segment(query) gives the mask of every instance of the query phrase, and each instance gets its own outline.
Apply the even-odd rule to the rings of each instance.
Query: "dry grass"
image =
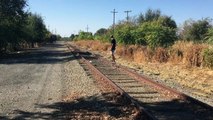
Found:
[[[162,63],[163,62],[167,62],[169,58],[168,52],[169,51],[164,48],[157,48],[153,57],[154,61]]]
[[[175,43],[170,50],[170,57],[169,61],[172,63],[182,63],[186,66],[193,67],[201,67],[203,63],[203,58],[202,53],[204,49],[208,48],[208,45],[202,44],[195,44],[191,42],[187,42],[179,41]]]
[[[208,48],[208,46],[204,44],[195,44],[191,42],[188,42],[178,41],[169,49],[162,48],[158,48],[154,51],[148,48],[149,47],[134,45],[128,45],[124,46],[122,45],[118,45],[116,49],[116,55],[130,61],[133,61],[139,63],[149,62],[162,63],[182,64],[188,67],[198,67],[202,66],[203,62],[203,60],[202,51],[207,48]],[[103,52],[106,51],[110,51],[110,43],[103,43],[99,41],[89,40],[83,40],[81,41],[77,41],[76,44],[86,49]]]
[[[101,43],[100,41],[92,40],[82,40],[80,41],[76,41],[75,43],[79,46],[83,47],[83,48],[97,51],[108,51],[110,48],[110,43]]]

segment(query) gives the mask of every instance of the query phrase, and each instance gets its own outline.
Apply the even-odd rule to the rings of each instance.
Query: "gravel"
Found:
[[[83,69],[79,64],[77,60],[67,50],[63,42],[59,42],[55,44],[47,44],[46,46],[39,48],[30,50],[26,53],[18,55],[16,54],[5,58],[0,60],[0,119],[53,119],[65,119],[70,113],[66,106],[71,105],[66,100],[72,100],[68,97],[77,98],[100,95],[99,89],[95,85],[92,79],[88,77]]]
[[[66,92],[67,96],[64,97],[68,97],[71,95],[75,94],[78,94],[79,99],[81,97],[93,96],[91,95],[99,94],[100,92],[100,91],[95,84],[93,79],[89,77],[82,67],[80,65],[78,61],[74,60],[72,61],[70,61],[65,64],[65,73],[68,73],[64,76],[66,76],[65,82],[64,83],[67,91]]]

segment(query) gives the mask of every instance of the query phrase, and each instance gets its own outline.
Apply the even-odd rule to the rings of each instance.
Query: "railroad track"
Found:
[[[100,56],[92,54],[86,51],[81,51],[76,47],[71,45],[67,45],[70,49],[76,56],[79,60],[83,68],[87,70],[91,71],[91,74],[95,75],[98,80],[104,80],[116,89],[130,101],[136,105],[140,114],[142,112],[148,116],[147,119],[170,120],[213,120],[213,108],[210,106],[191,97],[160,84],[157,83],[145,77],[138,74],[134,71],[122,66],[114,64]]]

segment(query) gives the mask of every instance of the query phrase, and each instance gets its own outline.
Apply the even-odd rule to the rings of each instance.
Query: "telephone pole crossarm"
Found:
[[[128,23],[129,19],[129,12],[133,12],[130,10],[128,10],[123,12],[127,13],[127,17],[126,18]]]

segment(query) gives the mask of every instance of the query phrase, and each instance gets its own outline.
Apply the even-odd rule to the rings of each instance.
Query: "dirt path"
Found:
[[[63,83],[66,81],[64,76],[65,74],[64,66],[66,62],[72,60],[73,58],[71,54],[64,51],[68,48],[65,47],[63,42],[59,42],[55,44],[49,44],[44,47],[37,49],[29,50],[27,52],[11,55],[6,58],[0,59],[0,119],[12,119],[10,118],[19,119],[24,119],[28,118],[33,119],[41,119],[55,117],[53,116],[63,117],[64,112],[59,112],[57,108],[48,106],[53,104],[59,102],[65,94],[67,90],[66,83]]]

